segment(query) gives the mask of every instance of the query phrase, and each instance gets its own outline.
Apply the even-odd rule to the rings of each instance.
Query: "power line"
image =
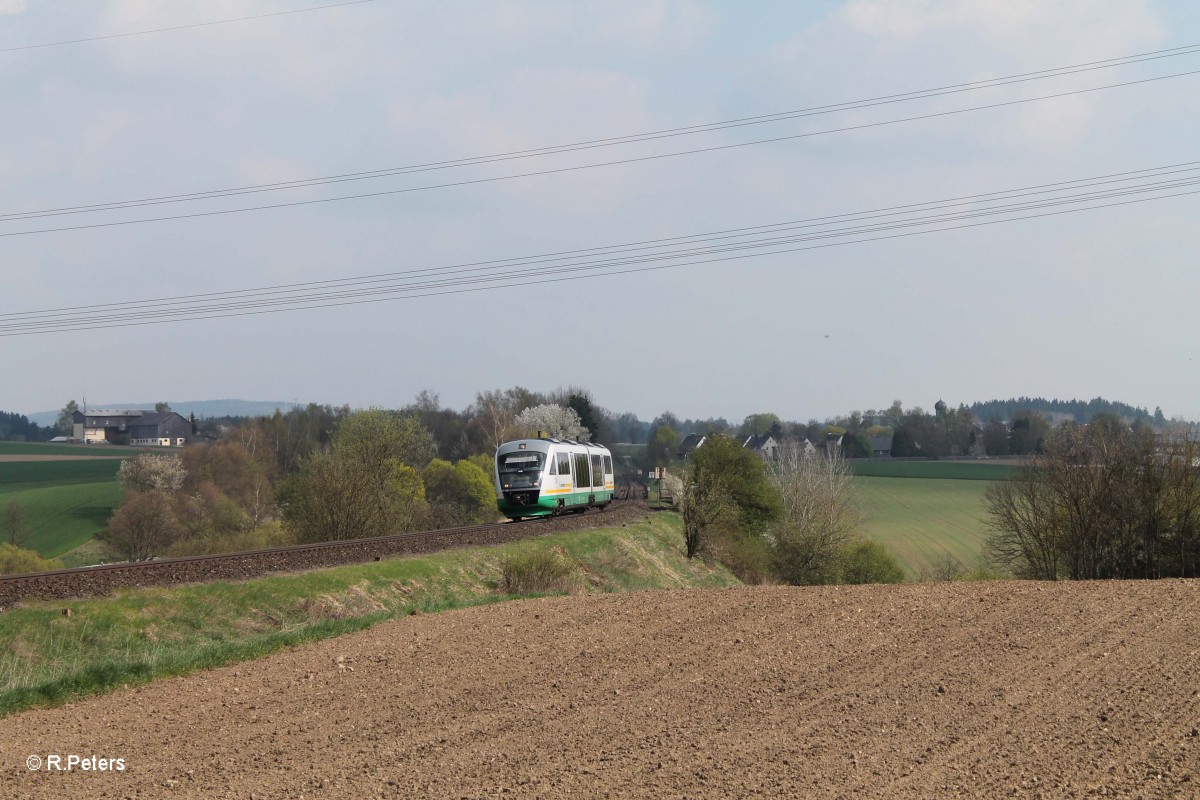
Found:
[[[0,233],[0,238],[124,226],[129,225],[219,216],[254,211],[315,205],[348,200],[370,198],[438,189],[498,182],[515,179],[566,173],[609,166],[646,162],[697,154],[715,152],[763,144],[782,142],[842,132],[861,130],[1023,104],[1137,85],[1200,74],[1200,69],[1183,72],[1030,98],[1008,101],[896,119],[725,145],[720,145],[661,154],[493,177],[335,197],[157,217]]]
[[[167,27],[147,30],[105,35],[38,44],[0,48],[1,53],[43,48],[144,35],[246,21],[278,16],[288,15],[371,2],[375,0],[349,0],[345,2],[292,10],[275,12],[244,17]]]
[[[236,295],[244,297],[354,284],[378,283],[406,276],[435,272],[452,272],[464,268],[501,267],[519,264],[542,263],[617,253],[630,252],[778,232],[782,230],[827,226],[839,222],[903,216],[901,215],[1030,197],[1195,172],[1200,171],[1200,161],[1189,161],[1089,177],[894,206],[701,233],[502,259],[461,263],[447,266],[242,289],[102,304],[42,309],[33,311],[0,313],[0,319],[33,316],[64,316],[66,312],[203,301]]]
[[[1200,43],[1168,49],[967,83],[950,85],[854,101],[805,108],[684,127],[584,141],[511,152],[285,181],[187,193],[17,212],[0,213],[0,221],[16,221],[57,216],[109,211],[295,189],[497,163],[699,134],[910,101],[1123,66],[1166,58],[1200,54]],[[773,142],[799,137],[778,137],[712,148],[704,148],[651,157],[663,158]],[[382,192],[347,196],[314,202],[370,197],[396,192]],[[1079,91],[1085,92],[1130,85],[1146,81],[1131,81]],[[246,210],[283,207],[290,204],[276,204],[215,213],[239,213]],[[1075,91],[1016,101],[1018,103],[1067,96]],[[475,180],[397,191],[412,191],[461,185]],[[857,129],[860,125],[801,135],[810,136]],[[992,104],[945,113],[953,113],[997,107],[1007,104]],[[623,160],[567,169],[580,169],[630,162]],[[1147,80],[1158,80],[1195,74],[1194,70]],[[876,124],[883,125],[928,118],[921,116]],[[511,177],[548,174],[536,171]],[[159,221],[184,217],[165,217],[145,221]]]
[[[359,288],[292,297],[230,302],[180,309],[121,310],[121,314],[79,315],[72,319],[27,319],[0,325],[0,337],[78,330],[87,330],[250,315],[460,293],[485,289],[553,283],[584,277],[612,276],[712,263],[757,256],[782,254],[835,246],[876,241],[1114,207],[1200,193],[1200,189],[1180,192],[1162,193],[1200,183],[1200,175],[1193,174],[1182,178],[1054,198],[1046,198],[994,208],[851,226],[793,236],[593,262],[570,263],[530,269],[524,268],[486,275],[450,275],[445,272],[398,285]],[[1003,218],[946,226],[946,223],[1006,214]],[[915,227],[923,229],[861,238],[865,235]],[[1024,212],[1064,205],[1074,206],[1064,209],[1028,214]],[[1120,199],[1149,192],[1156,196]],[[1196,168],[1172,173],[1200,171]],[[1116,202],[1094,203],[1115,198]]]

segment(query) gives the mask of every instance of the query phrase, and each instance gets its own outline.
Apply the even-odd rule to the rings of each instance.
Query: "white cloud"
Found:
[[[20,14],[26,9],[25,0],[0,0],[0,15],[15,15]]]
[[[655,0],[648,2],[636,2],[615,3],[607,2],[591,8],[591,15],[595,15],[602,38],[625,45],[643,48],[655,47],[684,48],[694,46],[710,34],[717,22],[717,15],[710,7],[691,0]]]
[[[827,103],[1022,73],[1136,53],[1161,45],[1169,33],[1156,7],[1146,0],[1117,3],[1100,0],[850,0],[822,20],[773,49],[769,69],[791,68],[796,93]],[[1112,94],[1098,93],[1015,106],[1006,110],[941,120],[937,125],[887,130],[879,135],[892,141],[918,129],[926,139],[961,139],[964,131],[973,143],[1006,149],[1060,151],[1093,132]],[[850,124],[1060,93],[1129,79],[1135,72],[1100,71],[967,93],[925,103],[906,104],[860,112]],[[822,68],[835,63],[840,66],[833,80]],[[837,86],[848,87],[840,97],[832,92]]]

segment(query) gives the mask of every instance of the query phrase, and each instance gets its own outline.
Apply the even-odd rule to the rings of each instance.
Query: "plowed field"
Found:
[[[365,797],[746,797],[845,798],[1200,797],[1200,581],[1150,583],[1033,584],[1020,582],[882,587],[756,588],[553,598],[412,617],[254,662],[162,682],[57,709],[28,712],[0,722],[0,797],[356,798]],[[125,772],[28,771],[29,754],[123,758]]]

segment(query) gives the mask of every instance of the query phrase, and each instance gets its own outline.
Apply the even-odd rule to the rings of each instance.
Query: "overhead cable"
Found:
[[[482,266],[462,265],[404,271],[391,280],[372,278],[351,285],[350,278],[335,286],[282,286],[202,296],[185,296],[143,302],[6,314],[0,320],[0,337],[131,326],[333,307],[515,286],[535,285],[587,277],[615,276],[905,237],[1133,204],[1200,193],[1200,189],[1179,190],[1200,184],[1200,165],[1185,169],[1157,168],[1130,172],[1121,187],[1104,175],[1102,179],[1059,182],[1073,186],[1055,191],[1074,193],[1048,197],[1040,190],[985,193],[980,203],[997,203],[991,207],[963,208],[958,200],[909,204],[910,211],[883,214],[877,210],[754,227],[761,234],[744,233],[742,241],[729,241],[729,231],[675,238],[676,244],[656,245],[657,253],[644,245],[586,248],[579,257],[509,259]],[[944,213],[926,213],[942,207]]]
[[[1181,47],[997,78],[847,102],[792,110],[692,126],[494,154],[271,183],[80,205],[0,213],[0,222],[17,221],[190,202],[313,187],[482,165],[686,136],[923,99],[1110,68],[1166,58],[1200,54],[1200,43]],[[364,198],[529,177],[704,153],[863,129],[1051,99],[1198,74],[1196,70],[1011,101],[873,123],[648,156],[497,177],[319,199],[145,219],[17,232],[8,235],[22,235],[199,217]]]

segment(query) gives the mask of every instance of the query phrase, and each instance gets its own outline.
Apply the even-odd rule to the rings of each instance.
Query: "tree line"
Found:
[[[1048,432],[1040,451],[1031,458],[1027,467],[989,489],[986,503],[993,532],[988,544],[992,558],[1018,576],[1045,580],[1068,579],[1196,577],[1200,574],[1200,439],[1193,430],[1160,435],[1147,426],[1129,426],[1113,415],[1100,415],[1085,426],[1070,422]]]
[[[12,412],[0,412],[0,441],[20,441],[38,442],[47,441],[57,435],[55,428],[51,427],[43,427],[29,420],[26,416]]]

